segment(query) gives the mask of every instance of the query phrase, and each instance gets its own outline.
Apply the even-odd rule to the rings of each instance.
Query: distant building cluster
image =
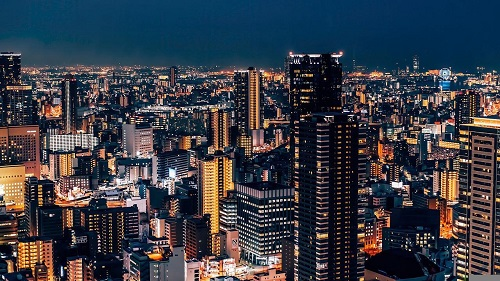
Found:
[[[472,275],[500,275],[499,246],[500,233],[498,177],[500,162],[499,76],[496,72],[452,73],[450,69],[426,70],[415,55],[410,66],[389,72],[371,71],[355,62],[348,72],[342,63],[342,54],[288,54],[283,69],[264,70],[253,67],[241,70],[207,67],[21,67],[21,53],[1,52],[0,59],[0,279],[5,280],[83,281],[98,280],[174,281],[263,280],[290,281],[323,280],[464,280]]]

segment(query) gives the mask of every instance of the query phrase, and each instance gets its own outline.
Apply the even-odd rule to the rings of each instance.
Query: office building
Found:
[[[42,206],[37,208],[37,235],[46,237],[57,238],[62,238],[64,233],[64,229],[67,225],[66,218],[66,210],[60,206],[54,205],[52,206]]]
[[[24,183],[24,211],[25,219],[22,225],[24,234],[28,236],[43,236],[39,233],[38,224],[38,208],[44,206],[49,206],[54,205],[56,196],[55,195],[55,182],[48,180],[39,180],[35,177],[27,177]],[[62,233],[62,226],[57,230]]]
[[[188,172],[190,167],[190,156],[188,151],[184,150],[172,150],[174,151],[162,152],[157,154],[152,157],[152,172],[153,184],[160,183],[164,180],[169,179],[183,178],[188,176]]]
[[[63,127],[65,134],[76,134],[77,130],[77,109],[78,105],[77,86],[77,79],[72,74],[66,74],[61,83],[61,101],[62,107]]]
[[[500,186],[497,175],[500,167],[498,149],[500,142],[500,121],[496,119],[480,118],[471,118],[469,124],[461,124],[459,137],[461,150],[459,156],[460,160],[459,181],[459,204],[454,210],[454,234],[458,238],[457,251],[457,274],[462,279],[470,274],[479,275],[491,275],[500,274],[500,261],[496,257],[500,255],[500,251],[494,242],[500,239],[500,232],[497,228],[500,224],[500,217],[496,215],[499,210],[498,204],[499,196],[498,186]]]
[[[463,124],[469,124],[471,121],[471,117],[480,117],[481,101],[481,96],[480,92],[472,90],[465,90],[455,96],[455,135],[458,140],[460,127]]]
[[[292,185],[296,187],[296,179],[297,173],[295,170],[297,166],[298,154],[298,133],[297,128],[299,120],[314,113],[323,112],[342,111],[342,64],[339,62],[340,54],[295,54],[291,53],[287,57],[290,81],[290,92],[289,97],[291,110],[290,117],[290,150],[292,154]]]
[[[207,130],[209,144],[213,149],[215,151],[219,150],[222,151],[227,147],[231,146],[231,139],[230,135],[231,129],[231,112],[224,109],[220,109],[212,108],[209,114]]]
[[[6,89],[8,85],[12,86],[21,84],[21,54],[10,52],[1,52],[0,55],[0,120],[0,126],[4,126],[8,124],[7,121],[7,97]]]
[[[20,211],[24,209],[24,189],[23,191],[25,172],[25,165],[8,165],[6,166],[0,166],[0,196],[3,196],[3,204],[5,204],[7,210],[10,211],[14,210],[16,211]]]
[[[0,165],[11,164],[24,164],[26,176],[31,176],[40,177],[40,138],[38,125],[30,125],[28,126],[18,126],[0,127]]]
[[[93,274],[93,270],[91,266],[91,263],[88,257],[84,256],[75,256],[71,257],[68,257],[66,266],[67,270],[66,276],[68,281],[94,281]]]
[[[46,135],[46,140],[44,144],[46,150],[55,151],[74,151],[78,148],[83,149],[88,149],[93,150],[99,143],[99,139],[92,134],[75,134],[71,135],[61,134],[50,134],[50,133]]]
[[[4,93],[3,106],[5,107],[3,113],[6,121],[6,125],[11,126],[36,125],[37,121],[37,109],[33,107],[33,91],[31,85],[6,85]]]
[[[237,221],[237,203],[236,192],[228,192],[228,197],[223,197],[219,199],[219,211],[220,231],[227,231],[232,229],[236,229]]]
[[[122,128],[123,129],[122,142],[123,147],[126,151],[131,157],[146,156],[153,152],[153,128],[148,124],[142,124],[138,125],[134,124],[124,124]]]
[[[16,217],[11,214],[8,214],[2,211],[0,214],[0,245],[10,245],[14,246],[17,245],[18,241],[18,221]]]
[[[282,240],[292,235],[293,229],[294,192],[292,187],[282,185],[272,182],[255,182],[251,183],[242,183],[236,184],[237,198],[237,228],[239,232],[239,243],[242,253],[242,257],[254,264],[267,265],[276,263],[282,251]]]
[[[9,52],[0,52],[0,88],[4,88],[8,85],[16,85],[20,84],[21,80],[21,54],[17,53]]]
[[[81,211],[81,225],[88,231],[95,231],[99,237],[99,247],[101,252],[105,254],[117,254],[121,252],[123,239],[137,237],[139,236],[139,214],[137,206],[131,207],[103,208],[92,207]]]
[[[220,230],[220,212],[219,207],[221,198],[227,197],[229,191],[234,190],[233,175],[233,160],[229,158],[229,156],[222,154],[215,155],[209,155],[204,159],[199,161],[199,168],[198,205],[199,215],[210,215],[210,232],[213,238],[212,251],[217,252],[217,246],[215,242],[215,236]]]
[[[300,140],[297,147],[297,164],[295,200],[296,207],[295,220],[295,246],[296,251],[294,275],[296,281],[311,280],[357,280],[358,208],[358,125],[354,116],[341,113],[317,113],[298,122],[298,136]]]
[[[204,257],[211,254],[211,242],[212,240],[210,232],[210,225],[211,221],[209,215],[207,215],[202,217],[198,216],[190,217],[185,220],[185,249],[186,259],[196,259],[200,260]]]
[[[55,280],[54,267],[54,245],[53,240],[49,238],[37,237],[31,237],[27,238],[19,239],[18,250],[17,267],[20,269],[30,269],[35,273],[35,268],[38,264],[42,264],[46,266],[47,270],[48,281],[52,281]]]
[[[397,248],[402,248],[406,250],[423,249],[438,249],[437,245],[440,232],[440,214],[438,210],[433,210],[425,208],[393,208],[390,217],[390,227],[384,227],[382,230],[382,250],[387,250]]]
[[[251,66],[248,70],[243,70],[235,71],[234,76],[234,89],[235,99],[236,121],[236,125],[238,129],[238,134],[241,135],[252,136],[252,146],[263,145],[263,131],[261,130],[263,125],[263,101],[262,80],[263,72]]]

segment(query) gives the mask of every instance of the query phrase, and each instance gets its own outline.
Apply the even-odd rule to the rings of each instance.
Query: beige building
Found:
[[[440,192],[441,197],[445,199],[449,202],[456,202],[458,199],[458,171],[449,170],[435,170],[433,173],[433,192]]]
[[[53,246],[53,242],[51,239],[36,237],[29,237],[31,238],[20,239],[18,246],[18,262],[17,260],[18,269],[31,269],[34,273],[37,263],[44,264],[47,268],[47,272],[48,280],[51,281],[55,280],[54,275],[54,267]]]
[[[6,166],[0,166],[0,194],[4,194],[4,200],[7,206],[7,210],[24,210],[24,192],[25,170],[25,165],[8,165]]]

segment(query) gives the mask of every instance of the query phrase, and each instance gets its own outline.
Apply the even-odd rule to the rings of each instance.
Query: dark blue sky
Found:
[[[344,51],[343,63],[350,68],[354,56],[358,64],[374,67],[393,67],[397,61],[402,65],[409,64],[413,54],[419,54],[422,67],[435,68],[449,66],[456,69],[472,69],[480,65],[492,69],[500,69],[500,44],[498,12],[500,8],[500,1],[438,0],[407,1],[403,0],[353,0],[349,1],[315,0],[300,1],[296,0],[185,0],[181,1],[161,0],[2,0],[0,6],[0,50],[22,52],[24,65],[72,65],[76,64],[117,65],[141,64],[146,65],[225,65],[268,67],[281,66],[288,51],[303,52],[321,52]]]

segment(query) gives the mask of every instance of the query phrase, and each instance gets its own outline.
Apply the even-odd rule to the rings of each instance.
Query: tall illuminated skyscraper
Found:
[[[211,155],[199,162],[199,181],[198,194],[199,205],[198,209],[201,216],[210,215],[210,233],[212,236],[212,250],[215,254],[219,249],[215,240],[215,236],[220,232],[220,217],[219,200],[224,197],[228,197],[228,191],[234,190],[233,175],[233,160],[226,155],[222,154]]]
[[[0,88],[3,88],[8,85],[16,85],[20,84],[21,78],[21,54],[17,53],[9,52],[0,52]]]
[[[8,103],[6,90],[7,86],[20,85],[21,81],[21,54],[18,54],[10,52],[1,52],[0,55],[0,111],[0,125],[7,125],[7,107]]]
[[[297,124],[298,136],[301,140],[297,147],[297,171],[295,195],[296,199],[295,216],[295,248],[296,252],[294,273],[296,281],[315,280],[357,280],[358,223],[358,124],[355,116],[342,113],[315,113],[310,117],[306,117]]]
[[[291,109],[290,132],[290,142],[292,157],[292,169],[296,171],[297,165],[297,145],[299,141],[297,137],[297,126],[299,121],[303,118],[319,112],[327,112],[342,111],[342,64],[338,61],[342,54],[295,54],[291,53],[287,59],[289,63],[290,89],[290,94],[289,96]],[[295,181],[295,172],[292,170],[292,181]]]
[[[458,139],[459,134],[459,130],[461,125],[470,123],[470,117],[479,117],[480,111],[481,106],[480,105],[481,94],[479,92],[470,90],[466,90],[455,96],[455,135]]]
[[[177,80],[178,70],[176,66],[172,66],[171,68],[170,66],[170,76],[169,74],[170,82],[170,87],[175,87]]]
[[[235,105],[236,111],[236,123],[239,135],[251,136],[254,147],[263,143],[263,131],[261,130],[263,125],[263,93],[261,89],[262,85],[262,76],[263,72],[253,67],[251,67],[246,70],[235,71],[234,76]]]
[[[3,113],[5,116],[6,124],[10,126],[17,125],[31,125],[36,124],[36,110],[33,106],[33,94],[32,87],[28,85],[7,85],[5,89],[5,93],[4,104],[5,108]]]
[[[500,144],[500,120],[485,118],[471,118],[470,124],[461,124],[460,129],[460,152],[459,189],[459,204],[454,210],[454,225],[453,229],[454,235],[458,239],[457,250],[457,272],[460,279],[470,274],[479,275],[493,275],[500,274],[500,250],[497,245],[500,238],[500,218],[497,214],[500,210],[500,180],[498,176],[500,172],[500,154],[498,148]]]
[[[64,132],[67,134],[76,134],[77,130],[77,104],[78,100],[77,93],[77,80],[73,75],[69,74],[64,76],[64,78],[61,84],[61,92],[62,90],[61,99],[63,112],[62,112],[64,128]]]
[[[219,150],[223,151],[225,147],[231,146],[230,145],[231,140],[230,136],[231,118],[231,112],[221,109],[212,109],[209,114],[208,135],[209,143],[215,151]]]

